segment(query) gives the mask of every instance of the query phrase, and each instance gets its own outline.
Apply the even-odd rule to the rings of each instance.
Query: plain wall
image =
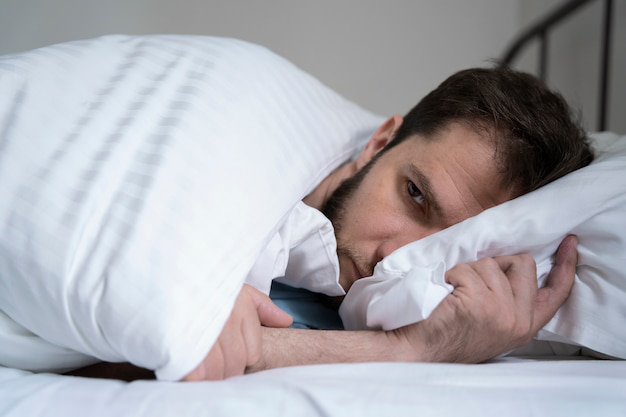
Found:
[[[498,57],[518,27],[517,0],[268,0],[264,1],[246,0],[0,0],[0,54],[21,51],[53,43],[113,33],[141,34],[158,33],[186,33],[235,37],[262,44],[286,57],[350,99],[379,114],[405,113],[424,95],[450,74],[465,67],[487,65],[489,59]]]
[[[236,37],[264,45],[286,57],[350,99],[382,115],[406,112],[424,95],[451,73],[467,67],[489,65],[490,60],[499,57],[520,29],[565,0],[230,0],[0,0],[0,54],[16,52],[59,42],[114,33],[140,34],[161,33],[185,33]],[[566,26],[555,31],[551,46],[556,55],[547,81],[563,92],[567,99],[584,113],[584,124],[592,131],[596,126],[598,83],[596,78],[599,43],[599,25],[603,2],[597,0]],[[608,129],[626,134],[626,84],[626,53],[626,1],[616,0],[614,16],[615,27],[611,105]],[[522,68],[534,69],[532,48],[522,59]]]

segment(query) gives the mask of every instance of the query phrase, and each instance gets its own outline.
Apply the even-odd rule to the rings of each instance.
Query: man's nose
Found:
[[[393,242],[390,240],[386,240],[379,245],[375,254],[375,262],[377,263],[381,261],[391,253],[400,247],[397,242]]]
[[[397,249],[417,239],[406,240],[408,239],[389,239],[381,242],[377,249],[375,262],[379,262],[390,254]]]

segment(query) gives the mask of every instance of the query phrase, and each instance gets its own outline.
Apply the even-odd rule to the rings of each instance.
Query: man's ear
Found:
[[[403,117],[400,115],[394,115],[382,124],[373,135],[355,161],[357,169],[361,169],[366,164],[381,150],[394,138],[396,132],[403,122]]]

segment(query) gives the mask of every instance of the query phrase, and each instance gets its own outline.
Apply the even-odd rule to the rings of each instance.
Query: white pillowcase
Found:
[[[91,40],[61,44],[0,59],[0,312],[0,365],[59,372],[97,359],[109,361],[126,361],[155,370],[160,379],[176,380],[199,364],[218,336],[250,267],[293,206],[333,169],[351,156],[382,120],[337,95],[310,76],[264,48],[236,40],[194,36],[111,36]]]
[[[538,339],[562,342],[578,345],[615,357],[626,358],[626,245],[626,138],[609,132],[593,135],[597,157],[591,165],[570,174],[538,190],[488,210],[454,226],[397,250],[377,265],[373,277],[358,280],[347,294],[340,311],[345,327],[352,329],[375,328],[392,329],[425,319],[453,288],[444,281],[444,273],[454,265],[490,256],[528,253],[536,259],[540,285],[544,282],[553,264],[553,256],[561,240],[568,234],[576,234],[579,240],[577,278],[569,299],[538,335]]]

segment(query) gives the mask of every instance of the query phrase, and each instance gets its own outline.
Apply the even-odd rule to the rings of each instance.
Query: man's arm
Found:
[[[455,288],[454,292],[443,300],[427,320],[392,331],[323,331],[271,328],[263,328],[262,355],[260,360],[247,368],[247,372],[286,366],[326,363],[379,361],[399,361],[456,362],[474,363],[487,360],[528,342],[553,316],[568,296],[574,281],[577,258],[575,237],[571,236],[562,242],[557,253],[556,263],[549,276],[545,287],[537,290],[536,267],[533,259],[526,255],[489,258],[455,267],[447,273],[446,278]]]

